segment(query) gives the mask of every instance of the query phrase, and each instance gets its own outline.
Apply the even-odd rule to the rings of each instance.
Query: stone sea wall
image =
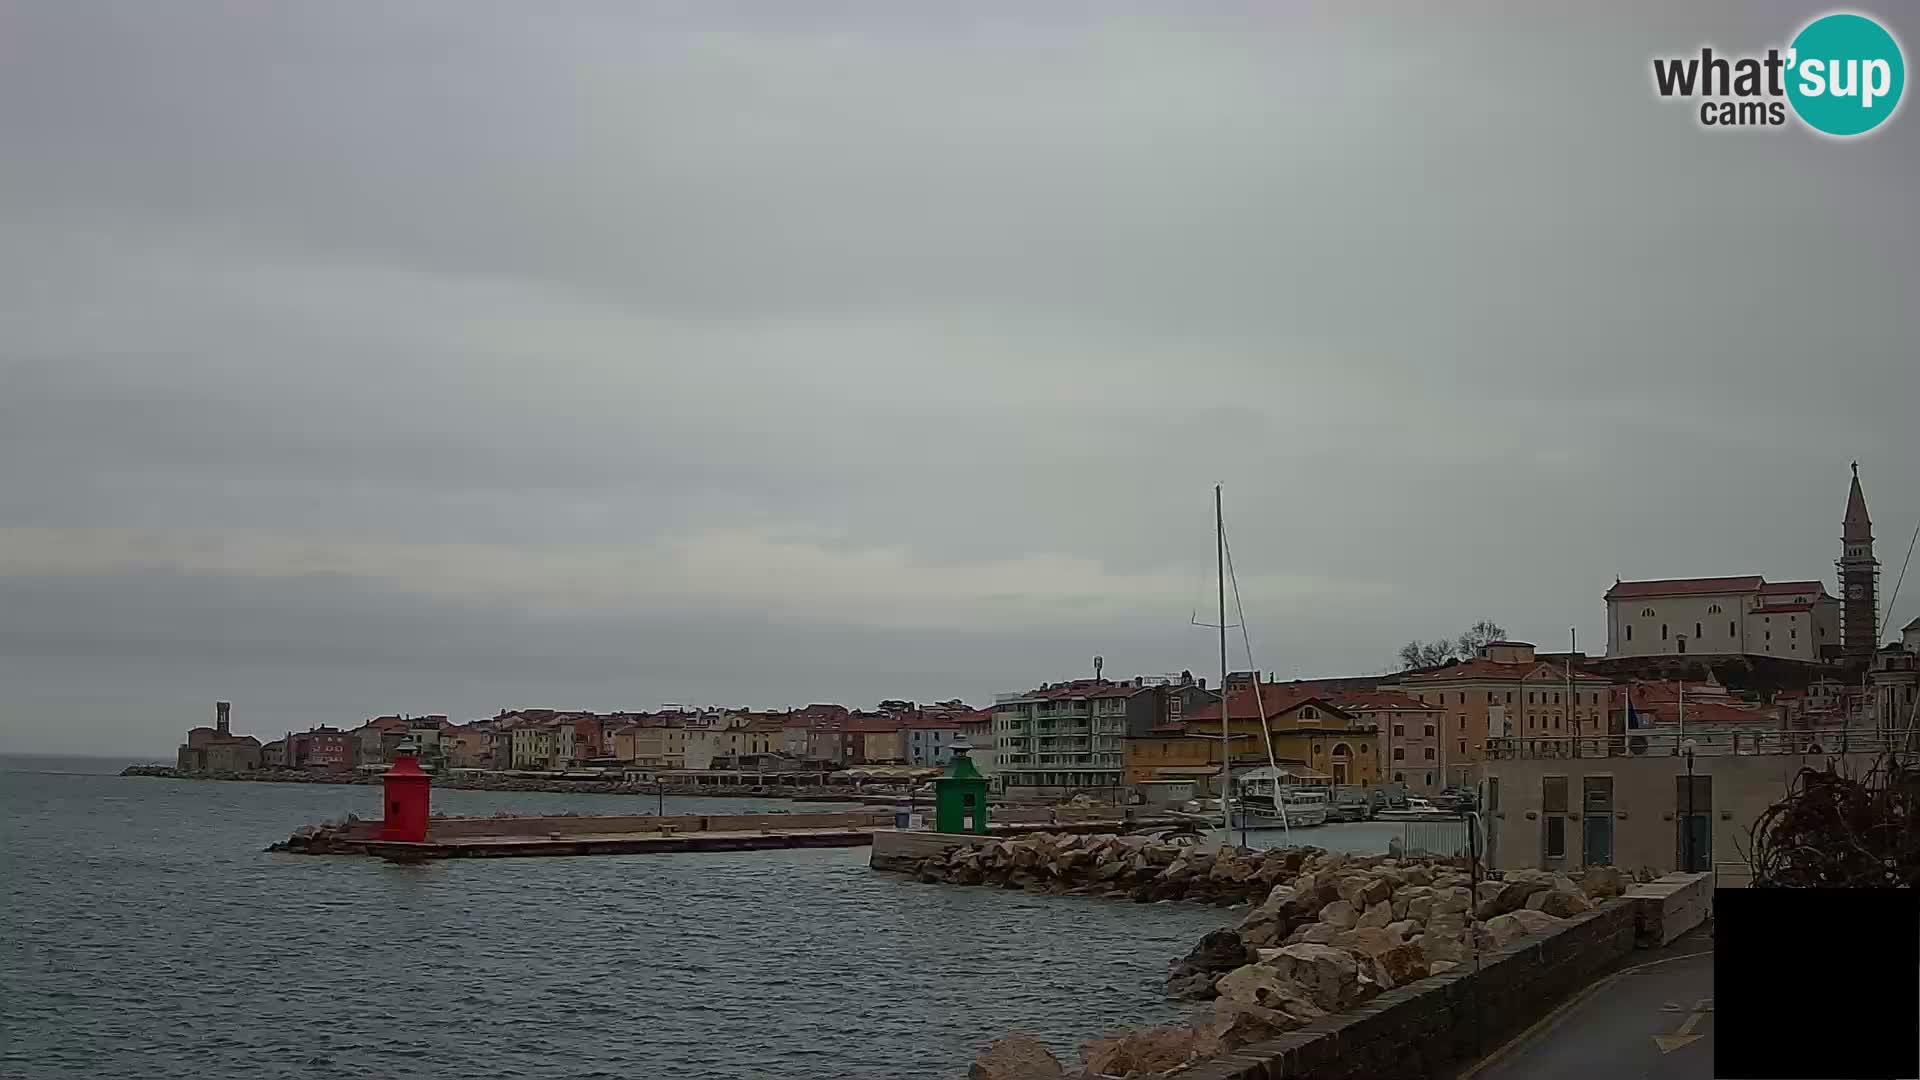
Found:
[[[1203,1002],[1189,1023],[1113,1033],[1082,1045],[1079,1071],[1071,1074],[1040,1043],[1018,1034],[983,1050],[969,1075],[979,1080],[1008,1080],[1075,1075],[1087,1078],[1168,1076],[1360,1006],[1382,993],[1448,974],[1533,935],[1550,933],[1625,890],[1630,881],[1608,867],[1591,871],[1580,882],[1540,871],[1516,871],[1476,882],[1460,860],[1353,855],[1310,848],[1218,850],[1146,837],[1034,835],[961,847],[923,859],[911,872],[920,881],[1132,899],[1137,902],[1181,900],[1252,907],[1235,926],[1208,933],[1187,955],[1171,962],[1166,990],[1173,997]]]

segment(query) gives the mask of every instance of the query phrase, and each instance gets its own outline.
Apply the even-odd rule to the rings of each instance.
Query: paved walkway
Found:
[[[1457,1075],[1458,1080],[1707,1080],[1712,1076],[1713,1041],[1713,942],[1709,926],[1681,936],[1668,947],[1635,956],[1627,968],[1600,982],[1476,1065]]]

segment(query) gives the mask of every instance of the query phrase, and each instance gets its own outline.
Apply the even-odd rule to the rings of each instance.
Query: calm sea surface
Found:
[[[402,867],[371,860],[271,855],[261,850],[303,823],[380,812],[377,788],[119,778],[118,761],[0,757],[0,1076],[41,1078],[467,1077],[508,1078],[958,1077],[984,1042],[1016,1027],[1051,1041],[1060,1053],[1105,1030],[1177,1015],[1158,993],[1167,962],[1234,915],[1216,909],[1027,895],[994,889],[923,886],[867,870],[868,849],[461,861]],[[650,812],[650,797],[434,791],[435,808],[449,812]],[[669,798],[668,812],[827,807],[779,801]],[[1347,832],[1352,846],[1373,847],[1372,833]]]

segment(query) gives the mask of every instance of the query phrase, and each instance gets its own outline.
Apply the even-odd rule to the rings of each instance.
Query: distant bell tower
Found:
[[[230,734],[230,703],[226,701],[216,701],[216,732],[223,736]]]
[[[1877,610],[1878,561],[1875,557],[1871,521],[1859,479],[1857,461],[1852,464],[1853,476],[1843,524],[1843,555],[1837,562],[1839,582],[1842,593],[1841,631],[1843,656],[1850,661],[1870,662],[1878,643]]]

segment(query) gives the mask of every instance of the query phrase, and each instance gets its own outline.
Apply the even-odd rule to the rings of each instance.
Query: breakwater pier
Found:
[[[423,841],[399,841],[383,838],[383,821],[357,819],[303,827],[267,850],[291,854],[374,856],[400,862],[460,858],[541,857],[869,846],[880,835],[914,835],[900,830],[894,811],[839,811],[822,813],[773,813],[717,815],[625,816],[564,815],[432,818]],[[1015,836],[1036,832],[1100,833],[1179,825],[1175,820],[1154,816],[1136,816],[1108,808],[994,808],[988,835]]]

